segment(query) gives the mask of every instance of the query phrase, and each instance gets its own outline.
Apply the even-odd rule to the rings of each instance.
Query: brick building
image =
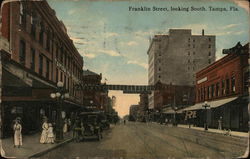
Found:
[[[98,91],[94,89],[92,90],[84,90],[83,93],[83,105],[85,106],[89,106],[94,107],[100,110],[104,108],[107,104],[108,106],[108,95],[107,91],[106,93],[102,91]],[[82,81],[83,85],[89,84],[94,85],[101,85],[102,75],[103,74],[98,74],[89,70],[83,70],[83,74]]]
[[[223,53],[227,55],[212,64],[201,70],[196,74],[196,104],[189,108],[184,110],[197,110],[199,113],[197,121],[202,121],[196,124],[202,126],[205,119],[209,122],[209,126],[214,128],[218,127],[218,120],[221,116],[223,120],[223,127],[231,129],[236,130],[248,131],[248,99],[249,73],[249,69],[248,60],[249,56],[248,52],[249,48],[249,44],[242,46],[239,42],[236,46],[230,49],[224,49]],[[205,112],[202,108],[206,100],[211,109],[208,112],[207,119],[202,118]]]
[[[70,98],[65,100],[63,109],[66,113],[66,117],[69,117],[71,112],[76,108],[82,105],[82,96],[81,91],[76,90],[74,85],[81,84],[82,77],[83,59],[75,47],[72,41],[67,34],[67,30],[62,21],[57,20],[55,11],[48,5],[47,1],[22,1],[6,3],[2,9],[1,34],[9,43],[9,52],[7,53],[3,62],[3,76],[2,83],[3,87],[2,94],[2,99],[3,107],[2,118],[6,132],[11,131],[10,122],[17,116],[21,116],[24,129],[24,133],[38,130],[40,127],[41,117],[45,115],[53,122],[56,120],[56,101],[50,98],[50,93],[55,92],[56,84],[59,81],[63,82],[65,89],[70,93]]]
[[[168,35],[155,35],[152,39],[149,48],[147,52],[148,56],[148,61],[149,65],[148,72],[148,84],[153,85],[160,81],[161,83],[168,84],[172,83],[174,85],[186,85],[191,86],[195,85],[195,74],[198,70],[207,66],[215,61],[215,35],[205,35],[204,30],[202,30],[202,35],[192,35],[190,29],[170,29]],[[157,101],[154,100],[154,91],[149,97],[149,108],[154,109],[157,105]]]

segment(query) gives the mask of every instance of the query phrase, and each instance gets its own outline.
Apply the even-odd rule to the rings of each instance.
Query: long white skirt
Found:
[[[15,146],[19,146],[20,145],[21,147],[22,143],[22,136],[21,131],[15,131],[14,136],[14,144]]]
[[[46,130],[43,130],[41,135],[40,142],[41,143],[46,143],[47,141],[47,136],[48,134]]]

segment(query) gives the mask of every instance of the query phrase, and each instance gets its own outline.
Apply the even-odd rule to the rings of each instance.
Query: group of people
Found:
[[[49,143],[55,144],[54,143],[54,137],[55,137],[54,135],[52,123],[50,123],[46,122],[48,121],[46,117],[45,116],[44,121],[42,125],[42,132],[40,140],[40,143],[44,144]]]

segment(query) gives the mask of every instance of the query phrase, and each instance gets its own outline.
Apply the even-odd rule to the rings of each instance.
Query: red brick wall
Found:
[[[243,84],[243,78],[242,80],[243,74],[243,68],[248,65],[247,64],[247,59],[248,59],[245,55],[229,54],[206,68],[196,73],[196,103],[217,99],[219,99],[231,96],[239,95],[243,93],[243,88],[242,90]],[[210,99],[207,96],[207,87],[212,85],[212,84],[216,85],[217,81],[219,84],[219,89],[220,95],[214,97]],[[225,95],[222,95],[221,93],[222,83],[221,85],[222,80],[227,80],[225,79],[229,79],[229,93]],[[235,78],[235,92],[234,94],[231,90],[231,78],[234,74]],[[206,96],[205,94],[205,99],[201,99],[199,93],[201,90],[201,88],[206,88],[205,90]],[[202,79],[206,78],[207,76],[207,81],[203,82],[199,84],[197,82]],[[215,90],[216,92],[216,88],[215,86]],[[223,87],[226,87],[226,83],[225,86]]]
[[[2,24],[1,28],[1,32],[2,36],[9,40],[10,40],[10,36],[9,38],[10,33],[9,26],[10,28],[9,24],[10,26],[10,5],[11,4],[7,3],[3,5],[2,12],[2,20],[1,24],[2,22],[1,26]]]

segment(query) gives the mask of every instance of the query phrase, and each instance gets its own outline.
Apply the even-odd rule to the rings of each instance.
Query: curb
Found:
[[[73,141],[73,138],[69,139],[68,139],[62,142],[57,144],[53,147],[42,151],[34,154],[33,155],[28,157],[30,159],[34,159],[39,157],[49,152],[62,146]]]
[[[180,128],[187,129],[191,129],[196,131],[200,131],[212,134],[217,134],[226,135],[222,132],[214,132],[202,130],[189,128],[183,127],[178,127]],[[231,134],[230,136],[241,138],[248,138],[248,136],[243,136],[235,135]]]

